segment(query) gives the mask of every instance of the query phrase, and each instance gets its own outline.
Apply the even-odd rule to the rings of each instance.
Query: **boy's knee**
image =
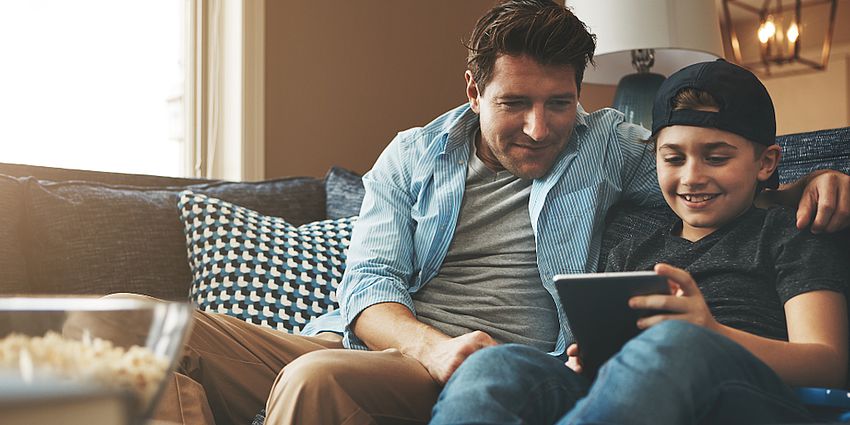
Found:
[[[735,344],[727,338],[704,327],[680,320],[668,320],[651,327],[639,335],[638,339],[649,342],[659,347],[663,347],[668,350],[677,348],[697,354],[702,355],[718,349],[723,351],[734,348]]]
[[[473,383],[489,380],[509,380],[536,379],[553,373],[553,366],[564,365],[553,357],[534,348],[519,344],[503,344],[482,349],[472,354],[464,361],[453,375],[449,382],[463,380]]]

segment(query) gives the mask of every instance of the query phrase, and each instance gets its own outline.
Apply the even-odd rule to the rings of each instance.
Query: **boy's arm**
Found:
[[[844,295],[835,291],[819,290],[798,295],[785,303],[785,310],[789,336],[788,342],[761,337],[725,326],[719,325],[717,331],[742,345],[773,369],[788,384],[794,386],[812,386],[832,388],[844,388],[847,374],[848,350],[847,306]]]
[[[756,200],[758,206],[782,205],[792,208],[797,208],[797,228],[804,229],[810,224],[812,233],[828,232],[832,233],[850,227],[850,176],[835,170],[817,170],[793,183],[780,186],[779,190],[766,190],[759,194]]]
[[[785,305],[789,342],[759,336],[720,324],[712,316],[696,283],[687,271],[664,264],[657,264],[654,271],[672,280],[681,292],[676,296],[644,296],[631,298],[630,303],[631,308],[665,310],[671,313],[656,315],[638,320],[639,328],[646,328],[666,320],[684,320],[707,328],[736,341],[773,369],[787,384],[794,386],[812,386],[834,388],[843,388],[846,382],[848,355],[847,351],[848,341],[847,307],[843,293],[830,290],[817,290],[800,294],[788,300]]]

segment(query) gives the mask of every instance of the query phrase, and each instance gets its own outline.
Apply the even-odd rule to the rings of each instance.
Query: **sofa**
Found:
[[[344,270],[346,239],[363,198],[363,188],[358,174],[338,167],[331,168],[324,178],[292,177],[256,182],[237,182],[108,173],[0,163],[0,294],[106,294],[116,292],[134,292],[169,300],[191,300],[205,310],[231,314],[252,322],[298,333],[311,317],[336,308],[335,286]],[[850,173],[850,127],[781,136],[778,140],[784,151],[779,170],[781,183],[791,182],[812,171],[826,167]],[[602,257],[626,236],[644,234],[671,217],[669,209],[645,211],[623,204],[610,212],[602,243]],[[278,273],[271,284],[267,282],[269,268],[254,264],[260,260],[288,268],[285,277]],[[221,241],[248,234],[258,243],[240,244],[236,251]],[[229,286],[214,281],[229,266],[234,277]],[[281,263],[274,253],[282,255],[301,250]],[[242,271],[225,264],[229,254]],[[235,290],[222,297],[222,285]],[[211,255],[207,250],[232,249]],[[239,288],[255,288],[241,293]]]

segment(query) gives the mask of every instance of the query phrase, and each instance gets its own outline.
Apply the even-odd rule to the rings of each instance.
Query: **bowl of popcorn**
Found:
[[[42,385],[63,382],[69,382],[95,386],[126,395],[131,402],[130,410],[139,422],[150,415],[180,354],[191,324],[192,308],[188,303],[168,302],[140,297],[45,297],[24,296],[20,297],[0,297],[0,374],[7,377],[12,376],[22,385]]]

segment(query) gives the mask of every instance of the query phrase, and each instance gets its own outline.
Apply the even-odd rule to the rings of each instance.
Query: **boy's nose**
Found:
[[[523,132],[536,142],[544,140],[548,135],[549,131],[546,119],[546,114],[544,108],[541,106],[534,106],[526,115]]]
[[[698,187],[704,185],[708,180],[707,176],[704,172],[703,166],[697,161],[688,161],[682,171],[680,182],[684,185],[690,187]]]

